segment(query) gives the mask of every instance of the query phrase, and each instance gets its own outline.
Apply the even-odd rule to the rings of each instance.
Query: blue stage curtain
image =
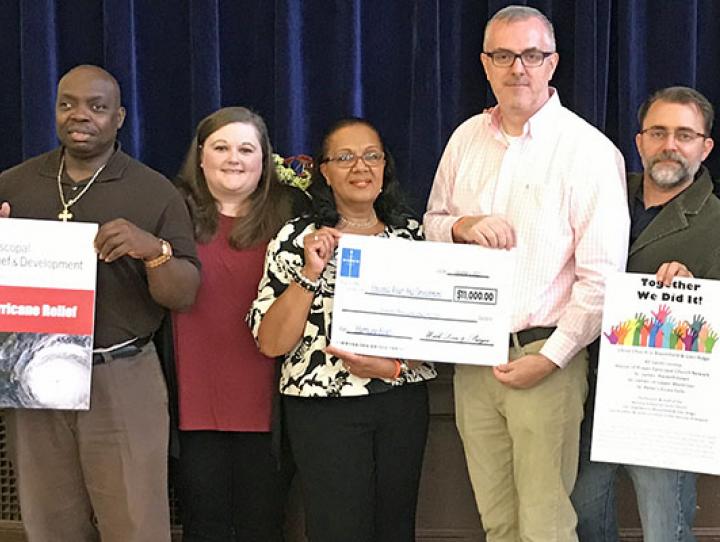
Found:
[[[0,34],[2,83],[0,169],[56,146],[53,110],[55,85],[60,75],[78,63],[101,64],[118,77],[129,116],[120,136],[125,150],[171,177],[175,174],[197,121],[220,106],[241,104],[253,108],[266,118],[276,150],[283,154],[312,153],[324,128],[342,115],[361,115],[377,124],[396,157],[403,182],[416,208],[422,211],[442,149],[455,126],[494,102],[479,61],[484,25],[490,13],[512,2],[493,0],[1,0]],[[634,145],[637,106],[651,91],[664,86],[681,84],[695,87],[720,104],[720,82],[714,60],[720,57],[719,2],[713,0],[540,0],[525,3],[545,11],[556,27],[560,63],[554,82],[564,103],[609,135],[624,152],[629,168],[640,168]],[[720,163],[720,150],[708,163]]]

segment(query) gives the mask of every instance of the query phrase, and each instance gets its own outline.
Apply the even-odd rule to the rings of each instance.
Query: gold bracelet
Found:
[[[161,246],[161,255],[157,257],[150,260],[144,261],[146,269],[150,269],[158,267],[164,264],[169,261],[172,257],[173,253],[170,243],[160,238]]]

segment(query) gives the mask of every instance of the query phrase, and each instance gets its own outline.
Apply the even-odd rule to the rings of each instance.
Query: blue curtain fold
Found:
[[[283,154],[313,153],[323,130],[340,116],[362,115],[378,125],[398,163],[401,178],[418,212],[423,208],[441,152],[452,130],[464,119],[495,103],[479,62],[484,26],[488,16],[511,2],[506,0],[183,0],[1,0],[0,34],[2,82],[0,169],[56,146],[54,123],[54,92],[59,76],[77,63],[102,64],[119,79],[128,116],[120,137],[125,150],[171,177],[179,166],[198,120],[223,105],[245,105],[259,112],[267,121],[276,150]],[[637,107],[650,92],[667,85],[682,84],[696,87],[717,104],[720,100],[720,78],[716,77],[716,60],[720,54],[719,2],[712,0],[542,0],[522,2],[545,11],[555,24],[560,63],[554,79],[563,103],[605,132],[624,152],[629,169],[640,168],[634,145]],[[708,161],[712,170],[720,160],[720,151]]]
[[[141,40],[143,36],[142,30],[136,22],[138,17],[134,0],[110,0],[103,3],[102,26],[104,33],[103,47],[104,67],[117,78],[123,92],[123,103],[127,112],[124,127],[121,133],[121,139],[125,151],[134,156],[141,156],[146,146],[146,136],[143,110],[146,103],[142,98],[146,71],[140,65],[143,60]]]
[[[204,21],[204,24],[190,25],[189,32],[190,82],[189,92],[190,112],[192,118],[202,118],[222,106],[220,30],[220,15],[218,1],[196,0],[190,0],[188,14],[188,21]]]
[[[35,2],[21,2],[19,8],[19,64],[20,72],[17,81],[21,103],[22,121],[19,132],[22,139],[22,156],[30,156],[39,153],[54,145],[55,140],[54,109],[54,101],[53,90],[58,80],[58,58],[61,46],[58,40],[59,32],[55,0],[39,0]],[[7,79],[3,86],[8,85]]]

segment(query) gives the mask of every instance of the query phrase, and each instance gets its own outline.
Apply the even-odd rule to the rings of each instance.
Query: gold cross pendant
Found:
[[[58,215],[58,219],[62,220],[63,222],[67,222],[68,220],[72,220],[73,216],[73,214],[67,209],[69,208],[64,208]]]

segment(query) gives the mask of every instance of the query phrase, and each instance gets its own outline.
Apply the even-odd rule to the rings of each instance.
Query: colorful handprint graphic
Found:
[[[611,327],[609,332],[602,333],[610,344],[619,345],[669,349],[697,352],[712,353],[714,347],[718,340],[718,335],[707,322],[704,316],[697,314],[693,316],[692,322],[676,320],[671,314],[671,308],[666,305],[660,305],[657,311],[651,311],[652,319],[641,313],[636,313],[634,317]]]

